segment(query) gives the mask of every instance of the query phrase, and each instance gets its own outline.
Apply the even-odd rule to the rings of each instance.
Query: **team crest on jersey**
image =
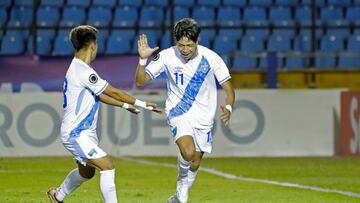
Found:
[[[173,135],[173,137],[175,137],[177,133],[177,127],[173,127],[175,128],[171,128],[173,129],[171,130]]]
[[[156,61],[160,58],[160,54],[158,53],[155,57],[154,56],[152,60],[155,61]]]
[[[98,77],[94,74],[91,74],[89,77],[89,81],[94,84],[98,81]]]

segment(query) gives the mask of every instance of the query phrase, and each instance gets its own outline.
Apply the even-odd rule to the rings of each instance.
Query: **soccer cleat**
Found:
[[[50,200],[51,203],[64,203],[64,201],[58,201],[55,196],[56,190],[56,188],[51,188],[47,191],[47,195]]]
[[[189,191],[188,185],[187,183],[188,179],[187,175],[182,177],[180,176],[179,175],[177,181],[176,196],[180,203],[186,203],[188,199],[188,195]]]
[[[176,195],[172,195],[172,196],[168,198],[167,203],[179,203],[181,202],[177,199]]]

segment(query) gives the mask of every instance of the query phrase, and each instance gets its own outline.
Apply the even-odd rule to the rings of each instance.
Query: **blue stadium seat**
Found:
[[[348,38],[347,45],[347,51],[352,52],[360,52],[360,34],[355,34],[357,35],[353,35]]]
[[[194,6],[195,2],[194,0],[174,0],[174,5],[177,6],[192,7]]]
[[[293,47],[294,51],[305,52],[310,52],[312,50],[312,46],[311,37],[308,35],[302,35],[295,37],[294,41],[294,45]]]
[[[162,22],[164,19],[164,14],[163,9],[154,7],[155,6],[152,6],[148,7],[144,7],[141,9],[140,16],[140,20],[139,25],[142,26],[160,26]]]
[[[245,7],[247,4],[246,0],[223,0],[223,5],[226,6],[230,6],[241,7]]]
[[[333,35],[337,38],[342,39],[346,39],[350,34],[350,29],[348,28],[329,28],[326,33],[328,35]]]
[[[135,36],[135,30],[133,29],[125,29],[127,30],[123,29],[125,30],[113,30],[111,35],[116,36],[118,36],[122,38],[123,39],[128,40],[132,40]]]
[[[349,22],[350,24],[359,25],[360,25],[360,7],[348,7],[346,10],[346,18]]]
[[[246,30],[246,35],[249,36],[253,36],[257,38],[258,39],[265,40],[269,34],[269,29],[263,28],[258,28],[260,29],[252,28],[254,29],[250,29]]]
[[[273,29],[272,35],[280,36],[284,38],[288,38],[293,39],[295,36],[295,30],[292,28],[286,29],[282,29],[278,28],[280,29]]]
[[[259,6],[268,7],[272,6],[272,0],[249,0],[249,6]]]
[[[316,6],[319,7],[323,7],[326,3],[326,1],[324,0],[315,0]],[[308,6],[312,6],[312,1],[314,0],[301,0],[301,4],[304,5]]]
[[[197,2],[198,6],[202,6],[213,7],[219,7],[220,5],[220,0],[198,0]]]
[[[302,28],[299,32],[301,33],[298,33],[302,36],[305,35],[309,37],[311,40],[312,34],[312,30],[307,28],[303,29]],[[319,39],[323,36],[323,30],[320,28],[319,27],[316,31],[316,38]]]
[[[228,29],[224,28],[219,30],[219,34],[217,35],[222,36],[226,36],[232,39],[234,39],[239,40],[242,35],[242,29]]]
[[[65,55],[72,55],[74,51],[74,49],[69,39],[68,35],[59,34],[55,39],[54,46],[54,48],[52,54],[53,55],[57,56],[58,55],[62,56]]]
[[[67,5],[69,6],[73,6],[85,8],[89,7],[91,3],[90,0],[67,0]]]
[[[98,27],[102,27],[109,26],[110,23],[112,18],[112,13],[111,8],[107,7],[91,7],[89,10],[87,25],[88,24]]]
[[[261,57],[260,60],[259,66],[259,70],[266,71],[267,71],[268,67],[269,67],[268,58],[266,57]],[[284,67],[284,58],[278,57],[277,60],[276,69],[280,69]]]
[[[105,28],[106,29],[101,29],[97,30],[99,31],[98,39],[101,39],[106,40],[109,34],[109,30]]]
[[[286,58],[285,66],[286,68],[291,70],[302,69],[308,67],[309,67],[309,58],[305,57],[290,56]]]
[[[213,40],[215,38],[216,34],[216,33],[215,29],[202,29],[200,35],[201,38],[206,39]]]
[[[174,23],[175,23],[179,20],[183,18],[189,17],[190,16],[190,12],[189,8],[185,7],[176,6],[174,9]],[[166,25],[170,25],[170,9],[167,9],[166,16]]]
[[[43,38],[50,38],[50,40],[53,40],[55,36],[55,34],[56,34],[54,29],[37,29],[37,36],[41,36]]]
[[[24,47],[24,42],[23,38],[19,35],[12,35],[6,34],[3,38],[1,44],[1,55],[18,55],[23,53],[24,51],[25,45]]]
[[[168,7],[168,0],[145,0],[145,4],[149,6],[161,7],[162,8]]]
[[[55,7],[59,8],[64,6],[64,0],[55,0],[57,1],[51,0],[41,0],[41,4],[39,5],[44,6],[48,6]]]
[[[245,35],[241,40],[240,49],[241,51],[246,52],[259,52],[264,51],[264,43],[263,39],[255,38],[257,37],[253,36]]]
[[[65,7],[63,11],[63,16],[61,21],[60,22],[60,26],[74,26],[83,24],[85,21],[86,16],[84,8],[77,7],[73,7]]]
[[[103,38],[98,38],[97,41],[97,47],[98,45],[97,53],[98,55],[102,55],[105,54],[105,46],[106,40]]]
[[[106,49],[106,53],[109,54],[125,54],[130,52],[131,48],[130,40],[122,38],[121,36],[113,35],[111,35],[108,39]]]
[[[292,22],[291,11],[289,8],[285,7],[271,7],[270,10],[269,18],[270,22],[274,25],[281,25],[284,21],[289,23]]]
[[[34,1],[30,0],[14,0],[14,5],[17,6],[21,6],[19,7],[23,6],[26,7],[30,7],[30,9],[33,5]]]
[[[343,20],[343,13],[341,8],[339,8],[331,6],[332,7],[325,7],[321,8],[320,15],[321,21],[325,24],[333,24],[335,20],[336,21]]]
[[[17,37],[15,38],[20,38],[24,41],[27,40],[28,36],[29,38],[30,32],[29,30],[20,30],[14,29],[16,30],[11,29],[7,29],[6,31],[6,35],[13,36]]]
[[[119,3],[120,6],[129,6],[139,8],[141,5],[142,7],[142,0],[120,0]]]
[[[60,17],[60,13],[58,8],[56,7],[51,7],[48,6],[44,7],[40,7],[37,12],[37,25],[40,26],[55,26],[58,24]]]
[[[28,7],[13,7],[8,25],[9,26],[13,26],[17,27],[24,26],[30,26],[33,20],[33,12],[32,8]]]
[[[320,42],[320,50],[326,52],[339,52],[344,50],[344,43],[343,39],[337,37],[333,35],[327,35],[323,37]]]
[[[227,54],[236,50],[237,50],[238,47],[237,46],[238,44],[236,39],[230,38],[226,36],[217,36],[214,41],[214,48],[213,46],[214,51],[220,55]]]
[[[274,5],[281,6],[293,7],[298,5],[298,0],[275,0],[275,1]]]
[[[356,6],[360,6],[360,0],[353,0],[353,4]]]
[[[1,0],[0,3],[0,7],[3,8],[9,8],[12,2],[12,0]]]
[[[315,60],[315,65],[317,69],[332,69],[336,67],[336,58],[332,56],[317,56]]]
[[[240,22],[241,16],[240,9],[235,7],[219,7],[218,9],[217,24],[221,25],[222,26],[240,26],[241,24],[241,20]]]
[[[49,37],[41,36],[37,36],[36,41],[36,54],[39,55],[50,55],[51,53],[52,43],[51,45],[51,40]],[[31,54],[33,53],[33,38],[31,35],[28,40],[27,52]]]
[[[267,50],[270,51],[281,52],[285,52],[290,51],[291,47],[290,38],[284,38],[281,36],[273,35],[269,37],[267,44]]]
[[[192,18],[193,18],[198,21],[199,25],[202,26],[212,26],[216,23],[214,23],[215,19],[215,9],[210,7],[200,6],[202,7],[197,7],[193,8],[192,13]]]
[[[340,55],[339,58],[339,65],[338,65],[340,69],[360,69],[360,58],[358,57],[352,56]]]
[[[350,7],[351,5],[351,0],[328,0],[327,4],[328,3],[330,5],[337,7]]]
[[[209,39],[203,38],[199,38],[198,42],[200,46],[201,45],[209,48],[211,48],[211,40]]]
[[[4,26],[7,20],[7,12],[5,8],[0,7],[0,27]]]
[[[266,21],[267,23],[266,12],[265,8],[257,7],[245,7],[244,10],[244,14],[243,21],[248,25],[260,24],[257,22],[261,22],[262,25],[267,25]]]
[[[108,7],[112,8],[115,7],[116,3],[116,0],[93,0],[93,6]]]
[[[160,49],[164,49],[168,48],[172,46],[171,42],[170,38],[171,40],[171,36],[169,31],[166,31],[164,35],[162,37],[160,41]]]
[[[233,66],[232,70],[235,71],[254,71],[256,69],[257,65],[257,59],[255,57],[247,56],[236,56],[234,59]]]
[[[59,29],[57,33],[57,36],[61,36],[59,35],[66,37],[64,36],[68,37],[70,33],[71,29],[67,28],[65,29]]]
[[[298,24],[303,25],[311,25],[312,23],[312,11],[310,7],[306,6],[301,6],[303,7],[296,7],[295,14],[295,20]]]
[[[117,6],[115,10],[115,14],[113,22],[113,26],[135,26],[135,24],[138,18],[138,13],[136,8],[135,7],[125,6]]]

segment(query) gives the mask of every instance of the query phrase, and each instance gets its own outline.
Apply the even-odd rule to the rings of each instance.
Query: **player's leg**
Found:
[[[193,159],[191,163],[190,170],[188,172],[188,185],[189,191],[192,186],[195,180],[198,170],[199,166],[200,168],[200,163],[202,159],[204,152],[197,152],[199,151],[195,152]]]
[[[105,203],[117,203],[117,198],[115,182],[115,169],[113,165],[112,161],[110,157],[106,155],[106,156],[100,158],[92,159],[88,160],[88,164],[89,164],[96,167],[100,172],[100,187]]]
[[[95,168],[91,166],[87,165],[85,166],[77,161],[78,167],[78,168],[72,170],[61,184],[59,188],[58,187],[54,193],[53,192],[49,190],[50,196],[52,192],[53,193],[54,199],[58,201],[59,202],[63,201],[65,197],[72,193],[74,191],[84,182],[90,179],[94,176],[95,172]]]

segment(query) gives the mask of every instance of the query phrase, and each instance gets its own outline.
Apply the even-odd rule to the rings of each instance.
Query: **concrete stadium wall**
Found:
[[[236,92],[236,100],[230,125],[226,128],[219,118],[219,109],[214,126],[214,146],[212,156],[332,156],[336,152],[341,90],[301,90],[297,91],[271,90],[241,90]],[[62,117],[62,93],[11,93],[0,95],[0,157],[27,156],[70,155],[61,144],[59,134]],[[123,110],[108,106],[102,104],[99,123],[100,146],[108,153],[117,156],[129,155],[136,156],[140,155],[149,156],[169,156],[177,154],[177,148],[173,143],[170,131],[166,123],[165,116],[160,116],[144,110],[137,117]],[[139,98],[150,101],[154,101],[164,107],[166,92],[160,92],[159,95],[135,95]],[[224,103],[225,94],[219,91],[219,105]]]

